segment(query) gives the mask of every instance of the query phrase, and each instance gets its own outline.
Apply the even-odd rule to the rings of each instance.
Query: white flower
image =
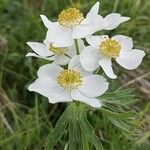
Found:
[[[97,75],[93,75],[92,73],[88,72],[87,72],[82,68],[79,60],[79,56],[74,56],[70,61],[68,67],[68,69],[64,69],[58,65],[54,64],[48,64],[41,67],[38,71],[38,79],[27,88],[31,91],[37,92],[44,96],[48,98],[50,103],[66,102],[70,102],[74,100],[82,102],[87,104],[93,107],[100,107],[101,105],[100,101],[96,98],[106,92],[107,89],[109,84],[104,77]]]
[[[130,70],[137,68],[141,63],[144,56],[145,56],[145,52],[141,50],[136,49],[132,49],[133,47],[133,43],[132,38],[125,36],[121,35],[117,35],[111,38],[107,37],[109,36],[103,35],[105,36],[93,36],[89,37],[85,40],[91,45],[87,47],[81,52],[80,58],[81,64],[84,69],[88,71],[92,71],[96,70],[100,65],[108,77],[114,79],[117,77],[114,73],[112,67],[112,59],[116,60],[118,64],[127,69]]]
[[[41,14],[41,18],[43,22],[48,29],[47,36],[48,41],[52,43],[53,43],[54,46],[63,47],[70,46],[73,44],[74,40],[75,39],[84,38],[87,36],[91,35],[96,32],[99,28],[103,29],[103,19],[102,17],[98,15],[99,7],[99,2],[97,2],[91,9],[89,13],[87,14],[86,18],[84,18],[83,13],[78,10],[79,9],[73,8],[69,8],[61,12],[58,17],[58,22],[51,22],[46,16],[42,15]]]
[[[59,14],[58,18],[58,22],[51,22],[46,16],[42,15],[41,14],[41,18],[43,22],[48,29],[47,36],[48,41],[54,44],[54,46],[63,47],[70,46],[73,44],[73,40],[75,39],[84,38],[91,35],[96,32],[104,29],[107,30],[111,30],[117,27],[122,23],[129,20],[131,18],[127,17],[122,17],[120,14],[116,13],[112,13],[103,18],[101,15],[98,15],[100,2],[97,2],[91,9],[87,15],[86,14],[86,18],[84,18],[82,13],[78,10],[75,8],[71,8],[64,10]]]
[[[34,52],[33,53],[29,53],[26,55],[27,57],[31,56],[40,58],[52,61],[55,61],[53,62],[60,65],[64,65],[68,63],[71,57],[75,56],[76,55],[76,51],[75,44],[72,45],[74,46],[68,47],[55,47],[50,43],[46,40],[45,39],[43,43],[33,42],[27,42],[27,44],[31,47]],[[78,43],[80,52],[85,48],[84,43],[82,40],[78,40]]]

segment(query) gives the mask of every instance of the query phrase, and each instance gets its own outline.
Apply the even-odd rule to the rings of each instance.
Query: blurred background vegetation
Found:
[[[47,99],[35,93],[31,93],[27,90],[27,86],[36,78],[37,69],[43,64],[48,63],[42,60],[32,58],[25,58],[25,56],[30,50],[26,43],[28,41],[37,41],[41,42],[45,39],[46,30],[39,16],[41,13],[47,16],[52,20],[56,20],[59,13],[62,9],[72,6],[75,7],[80,8],[82,12],[87,13],[96,0],[49,0],[0,0],[0,150],[42,150],[49,132],[53,129],[54,125],[66,106],[66,104],[60,104],[52,105],[48,103]],[[122,135],[121,131],[112,124],[98,111],[89,113],[89,119],[93,126],[95,131],[102,142],[106,150],[138,150],[142,149],[146,150],[150,150],[150,71],[150,63],[149,59],[150,49],[150,0],[101,0],[100,14],[104,16],[112,12],[117,12],[123,15],[131,17],[131,20],[121,25],[115,30],[107,32],[101,32],[101,34],[110,34],[108,35],[122,34],[130,36],[134,39],[134,46],[145,51],[147,55],[146,55],[142,64],[139,68],[133,71],[128,71],[118,66],[119,65],[114,66],[116,72],[118,72],[119,76],[118,80],[111,81],[110,92],[119,89],[133,88],[135,96],[140,100],[131,108],[139,112],[138,123],[139,121],[143,131],[138,136],[138,140],[131,139],[127,139]],[[54,149],[62,150],[68,138],[66,134]]]

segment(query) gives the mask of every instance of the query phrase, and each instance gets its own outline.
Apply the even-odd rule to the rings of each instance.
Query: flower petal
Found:
[[[51,52],[50,54],[46,49],[46,47],[43,43],[33,42],[27,42],[27,43],[31,48],[34,52],[41,56],[51,56]]]
[[[104,30],[105,29],[106,30],[110,30],[114,29],[120,25],[122,23],[129,20],[131,18],[129,17],[122,17],[120,14],[116,13],[112,13],[108,15],[104,18],[105,26]]]
[[[56,82],[53,80],[47,77],[40,77],[42,78],[37,78],[39,79],[35,80],[35,82],[30,85],[29,85],[28,89],[29,91],[33,91],[38,93],[46,97],[48,97],[50,103],[66,102],[71,101],[72,101],[72,100],[68,91],[64,90],[62,87],[58,86]]]
[[[145,52],[141,50],[135,49],[132,50],[127,52],[123,52],[117,59],[116,57],[116,60],[118,63],[119,64],[123,67],[129,70],[135,69],[136,68],[140,65],[142,61],[144,56],[145,56]]]
[[[99,10],[100,2],[96,2],[92,8],[91,8],[90,12],[94,14],[98,14]]]
[[[96,70],[99,66],[98,62],[101,58],[101,56],[99,52],[99,51],[94,48],[90,46],[89,46],[85,48],[82,52],[80,56],[80,61],[83,68],[87,71],[92,71]]]
[[[48,42],[53,43],[53,46],[58,47],[67,47],[72,46],[74,41],[72,37],[72,29],[63,27],[57,24],[54,24],[56,25],[52,28],[48,30],[46,40],[47,38]]]
[[[49,97],[50,93],[51,95],[50,89],[51,85],[55,82],[53,80],[47,77],[44,77],[36,79],[33,83],[29,85],[28,89],[29,91],[33,91],[38,93],[46,97]]]
[[[49,29],[53,28],[53,27],[55,23],[51,22],[45,15],[40,15],[41,18],[45,26]]]
[[[51,54],[49,55],[54,55],[55,53],[51,51],[50,50],[50,45],[53,43],[48,42],[46,38],[43,42],[45,45],[46,49],[48,52],[49,53]]]
[[[109,78],[116,79],[117,77],[114,73],[112,67],[112,63],[110,58],[104,58],[99,61],[99,65],[101,66],[105,73]]]
[[[55,64],[61,65],[65,65],[69,62],[70,58],[64,55],[57,55],[54,61]]]
[[[75,43],[70,47],[68,47],[68,51],[65,53],[69,56],[72,57],[76,55],[77,55],[76,52],[76,50]],[[85,47],[83,40],[79,39],[77,39],[79,48],[79,49],[80,54]]]
[[[26,57],[35,57],[40,58],[40,56],[35,53],[27,53]]]
[[[66,90],[63,91],[59,93],[55,94],[54,93],[49,96],[48,98],[50,103],[54,103],[63,102],[69,102],[73,101],[70,95],[70,92]]]
[[[45,60],[52,61],[54,60],[54,56],[50,57],[37,55],[36,53],[29,53],[25,56],[28,57],[33,57],[40,58]]]
[[[86,41],[93,47],[97,49],[98,49],[101,42],[109,38],[108,35],[103,35],[99,36],[90,36],[86,38]]]
[[[100,15],[96,15],[89,12],[89,13],[86,18],[83,24],[77,25],[79,26],[74,27],[72,36],[73,36],[74,39],[84,38],[91,35],[96,32],[102,30],[104,28],[104,24],[103,19]]]
[[[89,76],[82,78],[82,85],[78,87],[79,91],[84,95],[90,97],[97,97],[101,95],[106,92],[106,91],[108,88],[109,83],[105,81],[107,80],[103,77],[99,75],[92,75],[90,76]]]
[[[117,36],[113,36],[112,39],[119,41],[119,42],[121,46],[121,51],[130,51],[133,47],[133,43],[132,38],[128,37],[129,36],[119,35],[115,35]]]
[[[53,63],[54,64],[47,64],[40,67],[37,73],[38,75],[38,77],[48,77],[54,80],[56,80],[57,77],[62,69],[60,66]]]
[[[80,72],[81,76],[85,76],[93,74],[92,73],[84,70],[81,65],[79,57],[79,55],[75,56],[70,60],[68,67],[68,69],[72,69],[77,71]]]
[[[86,17],[87,18],[83,20],[81,24],[75,27],[74,26],[73,33],[73,38],[75,39],[82,38],[86,38],[84,37],[89,36],[98,31],[103,29],[104,28],[104,24],[103,17],[99,15],[98,16],[99,6],[99,2],[97,2],[92,8],[89,12]]]
[[[93,25],[89,24],[90,25],[85,24],[81,24],[79,25],[75,27],[74,27],[73,31],[72,36],[74,39],[85,38],[87,36],[91,35],[96,31],[93,27]]]
[[[99,100],[95,98],[93,98],[87,97],[82,94],[77,90],[73,90],[71,93],[71,96],[73,100],[79,101],[91,106],[94,107],[98,108],[101,107],[101,104]]]
[[[76,39],[81,38],[85,38],[87,36],[91,35],[96,32],[103,29],[104,28],[104,24],[103,17],[99,15],[98,16],[99,8],[100,3],[98,1],[91,9],[87,15],[85,20],[79,25],[75,27],[74,26],[73,33],[73,38]]]

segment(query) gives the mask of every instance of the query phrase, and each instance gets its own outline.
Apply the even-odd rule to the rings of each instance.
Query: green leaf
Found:
[[[68,117],[69,119],[68,112],[68,108],[67,108],[57,122],[55,127],[50,133],[48,136],[48,137],[47,141],[48,140],[45,147],[45,150],[53,150],[54,145],[57,144],[57,143],[61,138],[63,135],[68,124],[69,120]]]
[[[113,92],[110,92],[106,93],[102,96],[99,98],[105,103],[114,104],[122,106],[128,106],[137,102],[138,100],[137,98],[136,100],[134,93],[133,95],[133,90],[131,89],[127,89],[129,90],[117,90]]]
[[[69,150],[85,150],[83,149],[82,148],[82,143],[81,134],[81,130],[79,124],[76,120],[70,120],[69,123]]]
[[[136,112],[132,111],[124,112],[114,112],[110,110],[104,109],[106,108],[101,108],[102,112],[106,115],[114,118],[126,120],[124,119],[134,119],[136,116]]]
[[[133,134],[136,128],[140,128],[140,125],[139,127],[138,122],[134,122],[134,119],[135,121],[137,116],[136,112],[132,111],[124,112],[115,112],[111,110],[108,110],[104,108],[101,108],[101,110],[104,114],[114,125],[120,129],[121,129],[122,132],[125,132],[129,134]]]
[[[95,135],[93,127],[91,125],[87,119],[86,112],[84,108],[83,107],[80,111],[79,116],[80,121],[79,123],[81,124],[79,124],[81,127],[81,129],[84,133],[86,137],[89,141],[89,142],[95,146],[96,150],[104,150],[102,145],[100,141],[96,135]]]
[[[146,133],[136,142],[136,143],[140,145],[141,144],[145,142],[150,136],[150,131]]]

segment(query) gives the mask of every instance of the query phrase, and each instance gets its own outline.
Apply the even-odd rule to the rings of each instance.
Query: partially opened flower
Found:
[[[79,56],[74,56],[69,63],[68,69],[64,69],[58,65],[54,64],[48,64],[41,67],[38,71],[38,79],[27,88],[31,91],[37,92],[44,96],[48,98],[50,103],[66,102],[70,102],[74,100],[82,102],[87,104],[93,107],[99,107],[101,106],[101,102],[96,98],[104,93],[105,93],[108,88],[108,83],[104,77],[98,75],[94,75],[91,73],[87,72],[81,67],[79,59]]]
[[[111,38],[108,38],[110,37],[103,35],[105,36],[92,36],[87,38],[87,41],[90,45],[83,50],[80,56],[80,60],[83,68],[88,71],[92,71],[96,70],[100,65],[108,77],[114,79],[117,77],[114,73],[112,67],[112,61],[113,59],[117,61],[118,64],[127,69],[130,70],[137,68],[141,63],[144,56],[145,56],[145,52],[141,50],[137,49],[133,49],[133,43],[132,38],[125,36],[121,35],[117,35]]]
[[[71,46],[75,40],[73,39],[84,38],[87,36],[91,35],[100,29],[103,29],[103,19],[102,17],[98,15],[99,7],[99,2],[97,2],[91,9],[89,13],[87,14],[86,18],[84,18],[83,13],[79,10],[75,8],[69,8],[64,10],[59,14],[58,18],[58,22],[51,22],[46,16],[42,15],[41,14],[41,18],[45,25],[48,29],[47,36],[48,41],[52,43],[53,43],[54,46],[62,47]]]
[[[74,46],[68,47],[54,47],[51,42],[50,44],[47,40],[43,40],[45,41],[43,43],[33,42],[27,42],[27,44],[31,47],[34,52],[33,53],[29,53],[25,56],[29,57],[31,56],[40,58],[52,61],[55,61],[53,62],[60,65],[64,65],[68,63],[71,57],[72,57],[76,55],[76,51],[75,44],[72,45]],[[80,52],[85,48],[84,43],[82,40],[78,40],[78,43]]]

